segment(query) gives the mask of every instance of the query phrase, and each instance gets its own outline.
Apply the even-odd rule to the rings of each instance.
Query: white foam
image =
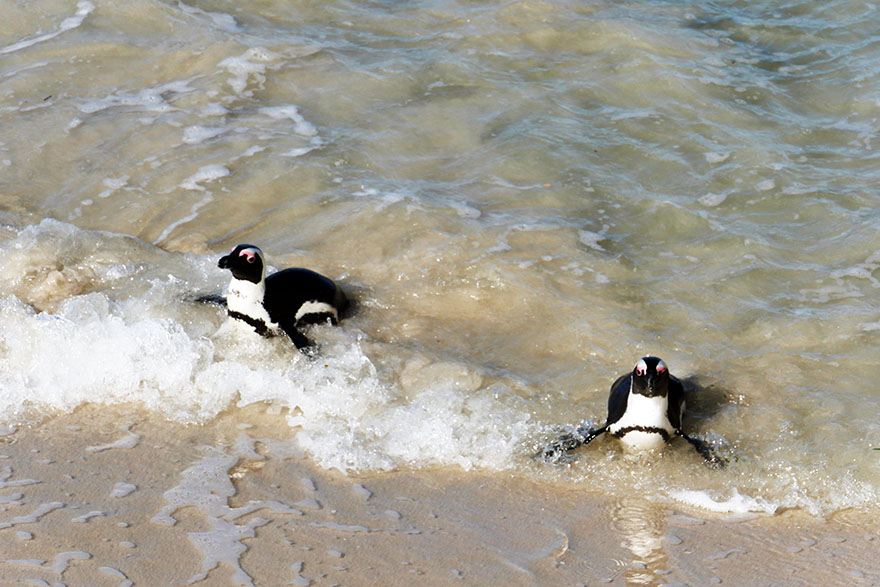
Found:
[[[210,528],[204,532],[189,532],[188,536],[193,545],[203,553],[202,572],[198,573],[189,579],[188,583],[192,584],[205,579],[210,571],[214,569],[222,562],[228,565],[233,569],[232,580],[235,585],[253,585],[253,581],[249,574],[244,571],[240,565],[240,557],[248,549],[241,540],[255,537],[255,529],[269,523],[268,519],[258,517],[250,520],[245,526],[239,526],[226,520],[218,518],[210,518]]]
[[[233,76],[228,81],[234,92],[243,97],[253,97],[253,91],[247,89],[250,84],[255,82],[260,88],[265,81],[266,64],[278,59],[277,55],[261,47],[252,47],[240,56],[226,58],[217,65],[225,69]]]
[[[607,238],[602,234],[586,230],[580,230],[578,233],[578,238],[579,242],[590,248],[600,251],[604,251],[604,248],[599,243]]]
[[[96,510],[83,515],[72,518],[70,522],[79,523],[86,523],[93,518],[100,517],[104,517],[108,514],[105,512]]]
[[[271,520],[261,517],[253,518],[243,525],[234,524],[237,518],[260,510],[289,515],[302,515],[301,511],[276,501],[251,501],[240,507],[231,507],[228,500],[236,494],[236,489],[230,477],[230,469],[242,458],[258,460],[264,458],[254,451],[254,440],[242,435],[230,452],[214,447],[207,447],[203,457],[183,472],[179,484],[165,492],[166,505],[152,518],[153,522],[169,525],[177,523],[173,515],[180,508],[193,507],[206,518],[208,530],[201,532],[188,532],[189,539],[203,555],[201,571],[190,579],[190,583],[202,580],[222,561],[234,569],[233,578],[237,584],[252,585],[252,578],[240,567],[240,557],[248,548],[241,540],[255,537],[255,528],[268,524]]]
[[[119,585],[119,587],[129,587],[134,584],[132,581],[128,580],[127,576],[119,570],[112,567],[106,566],[99,566],[98,570],[112,577],[117,579],[121,579],[122,581]]]
[[[195,294],[223,291],[229,274],[216,268],[218,255],[174,255],[127,236],[87,231],[56,221],[46,221],[0,240],[0,355],[0,423],[13,424],[58,412],[71,412],[82,404],[109,405],[133,403],[161,417],[184,422],[205,422],[235,406],[268,405],[291,425],[289,445],[269,449],[304,455],[323,468],[352,472],[456,466],[465,469],[530,471],[532,443],[538,441],[549,423],[529,412],[543,400],[522,399],[501,379],[484,371],[467,359],[442,358],[370,339],[357,330],[355,321],[342,321],[339,327],[318,326],[309,334],[321,344],[318,359],[307,359],[284,338],[266,340],[252,332],[232,333],[222,308],[186,301]],[[760,456],[764,474],[745,460],[690,484],[676,482],[677,489],[711,489],[701,493],[677,493],[677,499],[697,501],[712,511],[749,509],[729,494],[714,493],[732,487],[759,487],[766,505],[754,497],[753,508],[798,507],[817,514],[876,501],[877,490],[863,474],[842,475],[819,465],[792,463],[786,454]],[[688,444],[679,439],[664,449],[662,462],[641,472],[633,490],[663,496],[672,471],[693,466],[698,478],[704,466]],[[630,490],[631,463],[604,460],[598,444],[589,446],[572,474],[614,492]],[[93,446],[124,456],[139,430],[107,430]],[[11,494],[40,481],[0,466],[0,488]],[[213,466],[218,487],[242,451],[217,455],[212,465],[206,452],[204,466]],[[560,413],[559,418],[577,419],[597,415],[584,403],[579,411]],[[225,497],[212,516],[233,520]],[[315,481],[291,481],[316,492]],[[193,504],[194,497],[179,497],[179,504]],[[756,449],[740,448],[749,457]],[[601,414],[601,398],[593,406]],[[775,472],[793,470],[786,477]]]
[[[152,519],[153,522],[172,526],[178,521],[172,516],[178,509],[192,505],[208,517],[233,519],[266,507],[278,507],[287,513],[302,513],[292,508],[283,507],[275,502],[252,502],[240,508],[233,508],[228,505],[228,501],[236,492],[228,473],[231,468],[239,460],[239,455],[231,455],[209,446],[204,457],[182,473],[183,478],[180,484],[165,492],[164,497],[167,503]]]
[[[320,502],[313,498],[305,498],[293,504],[295,506],[299,508],[318,510],[322,509]]]
[[[773,189],[776,185],[775,180],[769,179],[760,182],[754,187],[759,191],[768,191]]]
[[[295,148],[288,151],[282,154],[283,156],[288,157],[299,157],[308,153],[312,151],[320,145],[318,144],[308,146]]]
[[[181,188],[189,190],[206,191],[205,187],[200,184],[213,181],[231,175],[230,170],[224,166],[219,164],[212,164],[204,166],[180,183]]]
[[[476,219],[481,217],[482,213],[479,209],[464,202],[450,201],[448,204],[450,208],[456,212],[459,217],[465,218]]]
[[[266,147],[255,145],[250,147],[241,154],[237,158],[251,157],[256,154],[266,150]]]
[[[726,160],[730,157],[730,153],[708,152],[703,155],[708,163],[718,163],[722,162]]]
[[[308,578],[301,575],[303,568],[303,561],[297,561],[292,563],[290,567],[293,572],[295,576],[290,582],[290,584],[300,586],[307,586],[311,585],[312,581]]]
[[[717,194],[709,193],[699,198],[698,201],[701,204],[708,207],[714,207],[719,205],[723,203],[727,198],[727,194]]]
[[[65,504],[61,502],[50,502],[48,503],[40,504],[31,514],[13,517],[11,521],[0,523],[0,529],[11,527],[22,524],[31,524],[36,523],[44,516],[54,511],[65,507]]]
[[[118,497],[116,498],[126,497],[138,489],[136,485],[124,482],[117,482],[114,486],[110,494],[111,497]]]
[[[302,136],[311,137],[317,135],[317,129],[302,116],[295,105],[286,105],[274,107],[265,107],[260,109],[260,112],[275,120],[288,119],[294,123],[294,132]]]
[[[130,178],[128,175],[124,175],[118,178],[105,178],[102,183],[108,188],[98,194],[98,198],[106,198],[108,197],[118,190],[126,186]]]
[[[54,561],[50,564],[41,559],[0,559],[0,562],[13,565],[50,570],[57,574],[58,580],[52,583],[52,585],[64,585],[63,576],[73,560],[87,560],[91,559],[91,554],[83,551],[69,551],[55,554]],[[47,586],[51,584],[40,579],[30,579],[23,582],[35,585],[43,585]],[[127,582],[120,585],[131,585],[131,582]],[[20,538],[24,539],[22,535]]]
[[[202,9],[188,5],[183,2],[178,2],[178,8],[189,15],[199,17],[206,17],[217,27],[229,32],[237,32],[241,30],[234,17],[226,13],[214,12],[206,11]]]
[[[229,110],[221,104],[213,102],[204,106],[201,110],[201,116],[224,116],[228,114]]]
[[[372,492],[366,488],[361,484],[355,484],[352,489],[352,492],[356,495],[365,500],[368,500],[372,496]]]
[[[131,424],[119,427],[122,431],[126,432],[126,435],[119,439],[110,443],[96,446],[90,446],[85,449],[88,452],[95,453],[113,449],[129,449],[134,448],[139,443],[140,435],[130,432]]]
[[[78,108],[82,113],[93,114],[104,110],[122,107],[127,107],[152,113],[163,113],[175,110],[168,100],[174,96],[192,91],[186,80],[179,80],[152,87],[143,88],[136,92],[127,92],[121,91],[103,98],[85,101],[79,104]],[[148,124],[151,119],[146,119],[143,123]]]
[[[180,188],[187,190],[205,192],[204,196],[192,205],[188,214],[169,224],[152,243],[160,244],[174,232],[179,227],[197,218],[200,210],[214,200],[212,192],[200,184],[218,180],[231,174],[230,170],[221,164],[210,164],[204,166],[181,182]]]
[[[132,277],[124,250],[137,257],[145,254],[128,239],[83,231],[58,222],[45,222],[6,244],[0,259],[0,275],[37,274],[27,294],[39,300],[62,298],[54,312],[40,312],[14,295],[0,299],[0,340],[6,352],[0,357],[0,418],[8,422],[36,411],[70,411],[85,402],[112,404],[135,402],[166,417],[183,421],[205,421],[236,402],[240,406],[270,402],[287,413],[290,425],[299,429],[296,440],[321,466],[345,471],[393,469],[405,465],[424,466],[457,464],[465,468],[511,468],[520,443],[532,433],[529,413],[509,409],[491,393],[462,393],[458,380],[480,381],[466,365],[439,367],[437,373],[450,372],[425,389],[412,389],[409,397],[391,383],[383,382],[358,340],[341,330],[322,327],[340,337],[325,345],[320,363],[307,361],[288,343],[215,330],[223,315],[216,310],[217,322],[205,321],[204,312],[213,310],[180,303],[182,293],[199,289],[199,285],[168,276],[166,267],[157,264],[153,278],[126,279],[125,283],[153,283],[148,294],[139,284],[136,295],[119,297],[119,276]],[[181,274],[211,273],[219,284],[223,278],[212,255],[189,263]],[[124,256],[106,264],[90,255],[90,238]],[[78,279],[88,279],[88,293],[62,297],[79,290]],[[115,442],[97,448],[123,447]],[[53,281],[37,285],[54,274]]]
[[[707,491],[695,490],[678,490],[669,492],[669,496],[677,501],[709,511],[721,513],[744,514],[752,512],[768,514],[774,514],[779,506],[760,497],[752,497],[740,494],[738,490],[734,487],[729,498],[716,500]]]
[[[23,503],[21,500],[24,494],[20,493],[13,493],[6,495],[0,495],[0,504],[11,504],[20,505]]]
[[[47,411],[59,410],[68,411],[85,402],[117,403],[131,401],[140,402],[178,420],[182,415],[178,410],[187,408],[175,400],[173,390],[191,387],[194,368],[202,357],[208,357],[212,351],[210,342],[190,339],[179,324],[164,319],[125,320],[120,304],[100,294],[88,294],[66,300],[56,314],[38,313],[15,297],[0,299],[0,314],[6,327],[0,337],[10,351],[0,360],[7,368],[0,376],[5,392],[0,398],[0,413],[8,418],[25,413],[28,406]],[[162,409],[164,403],[170,410]]]
[[[226,129],[222,127],[208,127],[197,125],[185,127],[182,141],[187,144],[197,144],[221,135]]]
[[[6,489],[4,488],[25,486],[42,483],[41,481],[33,479],[8,480],[13,476],[13,471],[11,467],[4,467],[3,471],[0,475],[0,489]]]
[[[54,38],[69,30],[79,27],[85,19],[95,8],[94,4],[86,0],[77,3],[77,9],[74,16],[68,17],[63,20],[55,31],[26,39],[0,49],[0,55],[14,52]]]

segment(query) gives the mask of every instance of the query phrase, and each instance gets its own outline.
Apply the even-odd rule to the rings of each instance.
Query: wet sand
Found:
[[[724,516],[678,505],[586,494],[575,487],[553,486],[520,476],[449,469],[349,476],[317,468],[289,442],[292,432],[282,417],[260,408],[232,409],[203,426],[168,423],[134,407],[110,408],[90,405],[32,426],[0,431],[0,584],[180,585],[192,582],[204,585],[404,585],[418,582],[433,585],[721,584],[880,584],[878,511],[844,510],[822,520],[793,509],[761,517]]]

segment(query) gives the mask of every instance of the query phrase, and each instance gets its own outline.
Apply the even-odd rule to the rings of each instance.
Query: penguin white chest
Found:
[[[230,312],[237,312],[255,320],[259,320],[265,323],[267,327],[272,327],[273,323],[263,304],[265,289],[265,282],[256,283],[239,279],[231,279],[227,294],[227,307]]]
[[[667,413],[668,401],[666,397],[648,397],[638,394],[631,393],[628,398],[626,411],[618,421],[609,426],[609,431],[614,435],[619,437],[624,447],[629,450],[635,451],[656,450],[662,448],[671,437],[675,434],[675,430],[669,421]]]

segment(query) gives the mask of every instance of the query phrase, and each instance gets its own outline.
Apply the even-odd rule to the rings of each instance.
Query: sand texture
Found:
[[[73,414],[54,417],[36,426],[4,430],[0,440],[0,576],[1,584],[137,585],[394,585],[685,584],[879,584],[877,512],[848,510],[821,521],[795,510],[743,520],[674,505],[596,495],[499,473],[467,472],[459,470],[405,471],[357,477],[318,469],[296,448],[284,420],[255,408],[230,411],[204,427],[166,423],[137,409],[85,407]]]

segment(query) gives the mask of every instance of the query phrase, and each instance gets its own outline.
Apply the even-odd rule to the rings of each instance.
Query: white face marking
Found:
[[[644,360],[640,360],[637,365],[635,369],[635,374],[639,376],[644,376],[647,372],[647,366]]]
[[[663,373],[668,371],[668,369],[664,361],[660,360],[657,365],[656,367],[656,371],[658,374]]]
[[[258,258],[262,262],[264,270],[264,277],[265,275],[265,263],[263,260],[262,252],[259,248],[255,247],[247,247],[249,248],[242,249],[239,253],[239,257],[243,257],[246,261],[250,263],[254,263]]]
[[[324,302],[308,301],[301,305],[295,316],[297,320],[308,314],[328,314],[332,315],[334,320],[338,320],[337,310],[332,306]]]

